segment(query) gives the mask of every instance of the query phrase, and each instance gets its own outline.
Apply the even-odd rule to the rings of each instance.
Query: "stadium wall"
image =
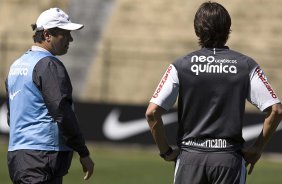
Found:
[[[81,129],[87,141],[118,144],[130,144],[147,145],[154,144],[152,137],[149,130],[149,127],[144,116],[146,108],[146,106],[111,104],[77,102],[75,105],[75,109],[79,120]],[[264,114],[250,113],[246,113],[244,120],[243,136],[246,141],[246,144],[251,144],[259,134],[262,127],[262,123],[264,118]],[[168,135],[168,139],[171,144],[176,144],[177,128],[177,113],[175,108],[165,114],[163,117],[166,130]],[[281,124],[268,145],[265,150],[267,152],[273,152],[282,153],[282,148],[280,142],[282,138],[282,126]],[[8,135],[9,129],[7,125],[7,119],[6,117],[7,109],[3,98],[0,98],[0,134]]]

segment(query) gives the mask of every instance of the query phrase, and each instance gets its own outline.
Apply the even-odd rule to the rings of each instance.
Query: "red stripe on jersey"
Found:
[[[153,98],[157,98],[158,96],[158,95],[162,89],[163,86],[167,80],[169,74],[172,68],[171,64],[166,71],[166,72],[161,81],[159,85],[158,86],[158,87],[153,96]]]
[[[258,75],[261,80],[264,84],[270,93],[273,98],[276,99],[277,97],[277,96],[273,90],[270,85],[267,81],[265,76],[263,72],[260,68],[261,67],[257,67],[255,70],[255,71]]]

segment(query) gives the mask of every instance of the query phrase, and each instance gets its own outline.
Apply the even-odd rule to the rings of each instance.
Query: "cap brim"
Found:
[[[72,30],[70,31],[75,30],[79,30],[83,28],[84,26],[85,25],[74,23],[67,23],[67,24],[60,26],[56,26],[59,28],[67,30]]]

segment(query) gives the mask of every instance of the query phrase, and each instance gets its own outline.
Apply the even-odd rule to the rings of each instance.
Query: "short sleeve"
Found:
[[[262,69],[258,66],[257,66],[251,71],[250,76],[250,87],[248,97],[248,101],[254,105],[259,109],[262,111],[263,111],[267,108],[277,103],[280,103],[280,101],[278,98],[278,97],[273,89],[267,80],[267,78],[264,73]]]
[[[167,69],[155,91],[150,101],[150,102],[155,104],[165,109],[165,110],[169,110],[174,104],[176,101],[179,91],[179,81],[177,71],[175,67],[171,64]]]

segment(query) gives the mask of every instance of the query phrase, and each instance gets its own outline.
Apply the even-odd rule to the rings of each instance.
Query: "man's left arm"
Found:
[[[266,112],[266,116],[263,124],[263,128],[254,145],[251,146],[242,150],[247,165],[251,165],[248,173],[251,174],[255,164],[259,159],[265,147],[274,133],[281,120],[282,116],[282,108],[281,103],[276,94],[269,83],[262,69],[257,65],[252,70],[250,73],[250,88],[248,98],[249,101],[259,109],[264,112]]]
[[[162,118],[162,114],[167,110],[172,107],[176,100],[178,95],[179,86],[179,82],[177,72],[175,66],[171,64],[166,71],[161,80],[152,98],[148,107],[145,115],[149,126],[151,130],[151,133],[156,144],[160,152],[160,156],[167,161],[175,161],[179,153],[179,148],[174,148],[170,147],[168,143]]]
[[[250,168],[247,174],[251,174],[256,163],[260,158],[263,151],[265,147],[271,138],[282,119],[282,105],[280,104],[275,104],[270,107],[266,110],[267,114],[263,124],[263,128],[261,132],[253,146],[246,148],[245,147],[242,151],[247,165],[251,164],[250,165]]]
[[[161,117],[165,110],[159,106],[153,103],[150,103],[147,109],[146,114],[146,118],[148,122],[149,128],[150,126],[151,133],[156,144],[157,145],[160,152],[160,156],[165,159],[163,160],[170,161],[175,161],[177,157],[179,154],[179,148],[174,148],[174,149],[170,147],[168,142],[163,123],[162,117]]]

